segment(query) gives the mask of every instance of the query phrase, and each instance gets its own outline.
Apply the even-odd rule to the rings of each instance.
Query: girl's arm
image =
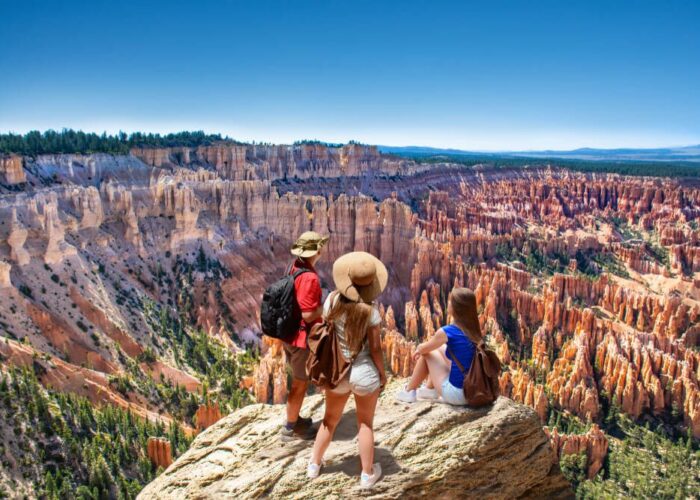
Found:
[[[370,355],[378,371],[382,388],[386,383],[386,376],[383,355],[381,346],[380,325],[370,327],[367,334],[369,343]]]
[[[415,357],[426,354],[438,348],[447,343],[447,336],[441,327],[429,340],[423,343],[419,344],[416,350]]]

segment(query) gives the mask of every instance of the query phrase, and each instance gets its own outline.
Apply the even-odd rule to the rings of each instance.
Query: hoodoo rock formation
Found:
[[[222,418],[220,408],[218,404],[202,404],[198,409],[194,416],[198,430],[202,430],[208,428]]]
[[[559,434],[557,429],[550,430],[545,427],[545,432],[549,438],[556,464],[563,457],[567,455],[575,455],[582,454],[586,456],[587,466],[587,475],[589,479],[593,478],[598,473],[602,466],[608,451],[608,440],[605,435],[595,423],[587,433],[579,435],[575,435]]]
[[[147,454],[152,463],[157,467],[167,468],[173,463],[172,456],[171,444],[167,439],[161,438],[149,437],[147,443]]]
[[[529,497],[567,498],[573,496],[569,485],[553,463],[554,457],[536,414],[527,407],[501,397],[492,408],[477,411],[424,402],[409,406],[394,402],[391,394],[399,385],[394,382],[380,399],[375,420],[376,460],[382,464],[384,476],[372,491],[372,495],[383,498],[422,498],[429,496],[452,498],[463,496],[465,491],[483,498],[514,498]],[[237,411],[218,422],[197,437],[190,449],[142,492],[138,499],[198,498],[224,496],[254,497],[263,495],[278,498],[321,498],[358,494],[359,462],[356,439],[356,423],[351,410],[340,423],[333,445],[327,453],[327,463],[318,479],[310,482],[305,476],[311,449],[310,443],[280,444],[276,432],[285,407],[256,404]],[[314,396],[306,399],[304,411],[320,419],[323,409],[321,396]]]

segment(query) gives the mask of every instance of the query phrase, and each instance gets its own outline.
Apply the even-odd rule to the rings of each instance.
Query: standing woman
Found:
[[[412,403],[419,399],[436,399],[440,396],[445,403],[459,406],[467,404],[462,388],[465,375],[470,369],[476,347],[483,340],[478,318],[476,298],[473,292],[466,288],[454,288],[450,295],[447,312],[453,319],[452,323],[441,328],[427,341],[418,345],[414,357],[416,364],[411,378],[405,388],[396,394],[396,399],[403,402]],[[462,366],[462,371],[456,362],[455,358]],[[423,381],[427,381],[423,387],[419,387]]]
[[[311,459],[307,469],[307,476],[311,479],[318,477],[324,455],[332,439],[350,394],[354,395],[356,406],[359,451],[362,467],[360,482],[361,488],[371,488],[379,479],[382,473],[380,463],[374,463],[374,444],[373,421],[379,395],[386,382],[380,335],[380,315],[373,302],[386,286],[388,277],[386,267],[376,258],[367,252],[352,252],[342,256],[335,261],[332,275],[337,290],[329,296],[324,305],[324,316],[332,323],[344,356],[349,360],[353,360],[351,370],[335,389],[325,390],[325,415],[317,433]]]

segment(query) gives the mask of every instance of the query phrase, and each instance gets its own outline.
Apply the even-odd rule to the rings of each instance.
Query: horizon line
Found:
[[[638,146],[597,146],[593,145],[532,148],[488,148],[451,146],[418,145],[414,143],[402,144],[392,144],[385,141],[368,141],[349,138],[345,140],[327,140],[315,138],[300,138],[292,141],[282,140],[263,140],[252,138],[237,138],[229,132],[219,131],[197,127],[189,128],[166,129],[159,131],[136,129],[128,130],[120,129],[91,129],[64,127],[58,128],[50,127],[42,130],[34,127],[19,130],[5,129],[0,130],[0,134],[26,135],[31,132],[45,133],[51,131],[57,132],[70,131],[115,136],[122,132],[128,135],[137,133],[163,136],[173,134],[188,132],[200,132],[210,135],[220,135],[223,139],[248,144],[266,144],[284,146],[291,146],[298,142],[313,141],[328,145],[357,143],[382,148],[424,149],[443,150],[451,150],[461,153],[486,153],[490,154],[556,152],[570,152],[587,149],[604,151],[617,150],[636,150],[675,149],[700,147],[700,139],[679,144],[665,144]]]

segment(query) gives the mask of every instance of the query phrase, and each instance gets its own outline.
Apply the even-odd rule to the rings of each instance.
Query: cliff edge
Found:
[[[381,396],[375,420],[376,458],[382,464],[385,476],[366,496],[372,498],[415,498],[429,496],[444,498],[523,498],[531,497],[568,498],[573,496],[570,486],[558,470],[552,467],[552,453],[535,410],[502,397],[490,408],[481,410],[457,409],[438,403],[422,402],[412,405],[395,402],[392,395],[398,386],[394,381]],[[313,442],[280,443],[277,434],[285,406],[256,404],[234,412],[199,435],[189,450],[141,492],[138,499],[271,498],[336,498],[357,495],[360,469],[357,447],[354,403],[349,404],[326,457],[327,463],[317,481],[307,481],[305,473]],[[323,398],[318,394],[305,400],[303,414],[312,414],[315,420],[322,418]]]

